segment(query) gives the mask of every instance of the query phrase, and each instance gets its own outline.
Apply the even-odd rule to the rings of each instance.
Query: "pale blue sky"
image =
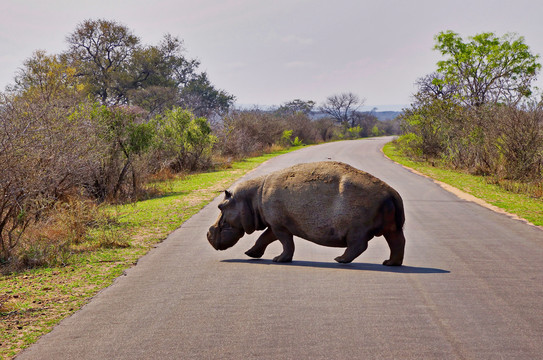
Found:
[[[351,91],[366,99],[366,106],[387,109],[383,105],[406,105],[410,103],[416,79],[434,70],[439,54],[432,50],[435,33],[449,29],[466,36],[488,31],[501,35],[507,32],[515,32],[523,36],[534,54],[543,54],[543,2],[530,0],[457,0],[453,1],[421,0],[348,1],[344,0],[278,0],[270,1],[248,0],[135,0],[127,1],[103,0],[85,1],[63,0],[0,0],[0,90],[11,82],[16,71],[35,50],[40,49],[56,54],[66,48],[65,38],[83,19],[113,19],[127,26],[147,44],[156,44],[166,32],[184,39],[187,56],[198,58],[214,84],[236,96],[239,104],[275,105],[297,98],[322,102],[329,95],[340,92]],[[536,85],[543,89],[541,76]]]

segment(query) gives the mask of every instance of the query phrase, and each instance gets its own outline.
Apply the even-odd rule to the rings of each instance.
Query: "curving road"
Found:
[[[270,160],[248,176],[255,176],[297,163],[331,159],[345,162],[376,175],[398,190],[404,200],[406,211],[406,254],[403,268],[391,268],[380,265],[389,253],[384,238],[373,238],[367,251],[350,264],[342,265],[332,261],[343,249],[324,248],[297,238],[293,264],[275,264],[270,260],[281,251],[278,243],[271,245],[262,260],[251,260],[243,254],[259,235],[246,236],[230,250],[215,252],[206,240],[206,231],[218,214],[218,199],[192,218],[88,304],[20,355],[19,359],[406,359],[543,359],[543,231],[458,198],[427,179],[412,173],[384,158],[379,150],[388,138],[331,143],[307,148]]]

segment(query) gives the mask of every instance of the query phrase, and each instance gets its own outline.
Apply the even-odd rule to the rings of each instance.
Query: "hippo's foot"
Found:
[[[253,258],[261,258],[263,255],[265,250],[254,247],[253,247],[244,253],[246,254],[246,255]]]
[[[383,263],[383,265],[388,266],[401,266],[402,264],[402,262],[400,262],[389,259],[390,260],[385,260]]]
[[[349,259],[347,259],[343,256],[339,256],[334,259],[334,260],[338,262],[339,263],[349,263],[353,261]]]
[[[273,259],[273,262],[277,262],[281,263],[288,262],[292,262],[292,256],[281,254]]]

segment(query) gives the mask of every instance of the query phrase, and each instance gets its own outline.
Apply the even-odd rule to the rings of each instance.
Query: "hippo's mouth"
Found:
[[[239,239],[243,236],[243,232],[241,232],[233,228],[230,227],[222,229],[215,229],[208,231],[207,236],[208,241],[212,245],[214,249],[220,251],[225,250],[231,247],[236,244]]]
[[[226,246],[224,246],[220,244],[216,247],[214,248],[218,251],[223,251],[227,249],[229,248]]]
[[[237,243],[240,238],[244,235],[243,229],[233,226],[226,221],[224,214],[221,213],[221,215],[217,222],[209,228],[207,235],[207,239],[214,249],[219,250],[225,250],[231,247]]]
[[[219,236],[217,236],[217,232],[221,233],[218,230],[218,229],[209,228],[211,229],[207,232],[207,237],[208,241],[212,246],[215,250],[225,250],[220,248],[220,246]]]

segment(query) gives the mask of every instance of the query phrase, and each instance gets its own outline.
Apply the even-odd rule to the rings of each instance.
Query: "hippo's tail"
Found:
[[[394,203],[395,209],[395,219],[396,227],[398,230],[402,230],[405,222],[405,215],[404,210],[403,201],[400,195],[396,192],[394,192],[394,193],[391,197],[392,202]]]

